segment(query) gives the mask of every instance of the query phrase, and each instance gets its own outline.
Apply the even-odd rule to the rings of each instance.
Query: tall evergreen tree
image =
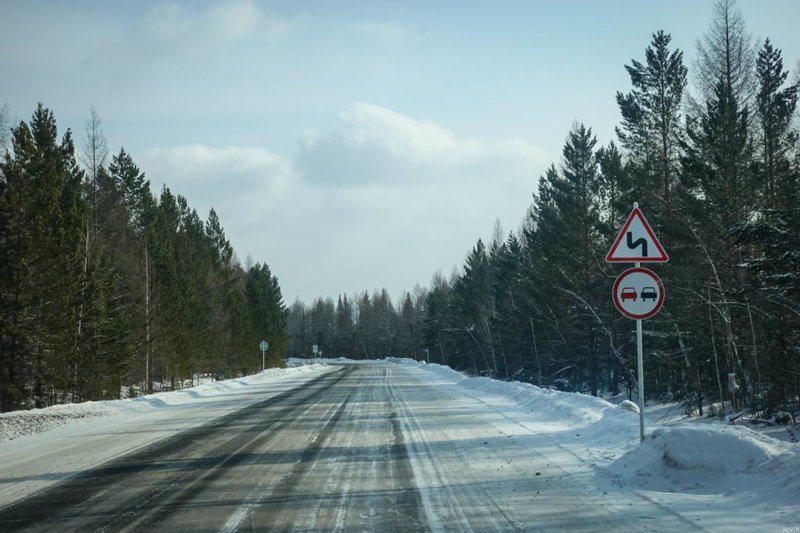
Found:
[[[683,53],[679,50],[669,51],[671,36],[660,30],[652,36],[651,44],[645,50],[645,65],[633,59],[632,64],[625,67],[629,74],[633,90],[627,94],[617,93],[616,98],[623,118],[621,128],[617,128],[617,134],[635,169],[638,179],[634,184],[636,198],[645,205],[656,207],[666,215],[671,211],[672,195],[675,186],[679,155],[681,108],[684,90],[687,83],[687,69],[683,63]]]
[[[82,245],[82,225],[86,210],[82,195],[83,172],[77,166],[71,133],[68,129],[59,144],[55,116],[40,103],[29,124],[22,123],[12,131],[12,152],[7,152],[2,167],[4,185],[0,199],[0,245],[3,262],[0,293],[2,312],[0,328],[1,408],[5,410],[24,405],[42,405],[74,395],[79,367],[79,303],[81,299]]]
[[[425,317],[423,327],[423,335],[424,343],[439,357],[442,364],[453,364],[448,355],[450,348],[448,341],[449,318],[451,306],[452,290],[447,280],[438,271],[432,278],[430,289],[425,299]]]
[[[152,370],[154,307],[155,298],[153,292],[155,275],[153,262],[155,239],[156,201],[151,192],[149,182],[128,153],[123,148],[113,157],[109,165],[109,173],[112,184],[108,190],[118,191],[119,199],[113,201],[101,199],[101,206],[105,203],[121,204],[110,212],[116,224],[108,233],[107,243],[116,262],[115,268],[120,274],[120,292],[124,294],[124,305],[129,315],[127,329],[131,337],[131,356],[138,361],[129,363],[129,379],[141,378],[146,392],[152,392]]]
[[[721,389],[721,373],[736,371],[743,387],[742,396],[747,398],[752,388],[751,370],[755,363],[755,351],[750,349],[751,360],[746,361],[743,346],[752,335],[747,314],[748,303],[742,300],[744,281],[739,266],[747,252],[731,235],[731,228],[752,216],[758,194],[751,135],[752,117],[750,105],[754,92],[753,48],[751,39],[733,0],[721,0],[716,3],[711,26],[698,46],[699,56],[696,83],[700,98],[687,122],[687,136],[682,163],[682,209],[681,224],[694,253],[691,264],[703,264],[706,269],[683,272],[682,279],[685,300],[681,301],[686,328],[693,332],[692,342],[704,343],[703,333],[696,326],[705,322],[712,332],[705,349],[715,354],[712,372],[700,357],[696,360],[698,380],[716,381]]]
[[[462,336],[464,349],[469,355],[474,369],[497,376],[498,364],[491,336],[491,322],[494,304],[493,299],[491,269],[485,245],[480,238],[466,259],[463,273],[457,280],[453,288],[455,299],[453,303],[458,307],[455,316],[460,319],[453,324],[455,331]]]
[[[764,190],[763,206],[788,206],[785,193],[793,184],[791,173],[791,156],[798,143],[797,133],[791,130],[791,124],[797,105],[800,82],[785,87],[789,72],[784,70],[781,51],[773,47],[771,42],[767,38],[758,54],[757,63],[758,91],[757,96],[758,148],[760,163],[760,185]]]
[[[357,353],[354,344],[355,340],[354,335],[353,310],[352,305],[346,294],[338,296],[335,312],[335,331],[334,354],[351,357]]]
[[[252,344],[254,351],[260,340],[264,339],[268,340],[270,347],[268,352],[267,367],[284,367],[284,360],[289,344],[289,340],[286,330],[286,310],[277,278],[273,276],[267,264],[257,264],[247,271],[246,297],[253,327],[253,333]]]

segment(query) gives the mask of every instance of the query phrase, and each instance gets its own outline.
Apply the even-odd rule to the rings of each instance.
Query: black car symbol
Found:
[[[640,296],[643,302],[649,299],[656,301],[658,297],[658,294],[655,287],[645,287],[641,289]]]

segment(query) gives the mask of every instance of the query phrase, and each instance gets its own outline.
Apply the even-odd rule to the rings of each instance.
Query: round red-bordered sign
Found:
[[[626,270],[615,281],[612,292],[612,297],[616,308],[626,317],[636,320],[641,320],[649,318],[656,314],[663,305],[665,294],[663,283],[657,275],[649,269],[636,267]]]

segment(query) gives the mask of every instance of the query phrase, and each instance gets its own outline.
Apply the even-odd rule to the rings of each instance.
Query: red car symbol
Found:
[[[637,299],[637,294],[635,288],[631,287],[623,287],[621,294],[621,299],[623,302],[629,299],[636,301]]]

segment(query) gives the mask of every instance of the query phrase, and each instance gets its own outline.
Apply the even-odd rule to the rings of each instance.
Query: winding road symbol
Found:
[[[607,262],[626,262],[630,263],[643,262],[665,262],[669,259],[663,247],[655,235],[651,227],[638,207],[634,208],[605,258]]]
[[[628,248],[632,250],[641,246],[642,249],[641,256],[648,257],[648,251],[647,240],[642,237],[639,238],[634,241],[633,238],[633,233],[629,230],[626,234],[626,244]]]

